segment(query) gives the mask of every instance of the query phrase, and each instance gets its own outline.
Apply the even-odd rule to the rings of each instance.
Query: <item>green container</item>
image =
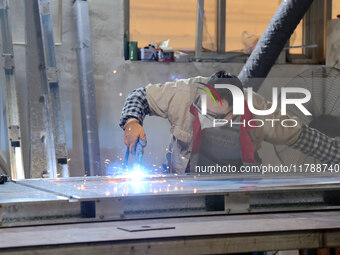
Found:
[[[129,60],[134,61],[138,60],[138,51],[137,42],[135,41],[129,41]]]

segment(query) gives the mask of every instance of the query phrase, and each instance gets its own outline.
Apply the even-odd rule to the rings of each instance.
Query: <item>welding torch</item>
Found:
[[[131,148],[131,154],[135,156],[137,159],[139,169],[142,163],[144,152],[144,148],[147,144],[146,139],[145,141],[140,138],[138,138]],[[129,147],[127,147],[125,156],[124,161],[124,166],[127,167],[130,153]]]

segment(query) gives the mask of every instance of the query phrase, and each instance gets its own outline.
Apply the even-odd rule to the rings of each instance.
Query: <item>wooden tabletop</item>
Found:
[[[188,249],[188,254],[195,250],[199,253],[203,252],[207,253],[220,251],[229,252],[236,252],[283,249],[312,248],[340,245],[340,211],[326,211],[322,212],[286,213],[247,215],[239,215],[196,217],[189,217],[161,219],[137,220],[71,224],[25,227],[6,228],[0,229],[0,249],[26,247],[40,247],[55,246],[55,250],[68,245],[73,249],[76,244],[78,248],[85,244],[88,250],[90,243],[103,246],[118,247],[122,250],[122,245],[128,249],[140,247],[150,250],[153,246],[163,250],[165,246],[155,245],[161,243],[167,243],[166,247],[170,250],[175,247],[179,249]],[[202,247],[197,251],[197,245],[208,241],[215,245]],[[159,230],[137,231],[144,228],[146,229],[155,228]],[[240,242],[247,243],[247,245],[233,245]],[[125,228],[135,232],[130,232],[118,228]],[[171,247],[171,242],[176,242],[175,246]],[[228,239],[228,246],[224,245]],[[223,244],[223,248],[217,244]],[[158,228],[169,228],[160,230]]]

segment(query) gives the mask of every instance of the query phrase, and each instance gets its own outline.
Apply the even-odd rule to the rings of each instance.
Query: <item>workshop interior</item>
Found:
[[[0,204],[0,254],[236,254],[269,255],[340,255],[340,0],[46,0],[0,0]]]

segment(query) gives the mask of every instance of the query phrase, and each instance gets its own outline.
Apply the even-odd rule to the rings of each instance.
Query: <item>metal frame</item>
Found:
[[[15,79],[15,70],[13,46],[10,21],[9,18],[9,4],[8,0],[0,0],[0,5],[1,38],[2,42],[0,47],[3,63],[3,70],[5,90],[6,96],[5,95],[6,105],[9,149],[9,156],[11,176],[14,179],[25,179],[25,174],[23,164],[21,135],[19,111],[18,107],[17,90]]]
[[[82,252],[86,254],[114,252],[121,254],[128,254],[132,252],[158,254],[171,251],[170,253],[200,254],[235,253],[257,251],[335,247],[340,245],[339,232],[340,234],[339,214],[340,180],[336,174],[327,177],[301,178],[303,177],[280,179],[275,174],[272,179],[250,178],[240,179],[216,175],[211,187],[211,176],[168,176],[150,177],[133,182],[125,177],[110,178],[104,177],[80,177],[52,179],[32,179],[6,183],[0,186],[0,228],[0,234],[9,242],[2,242],[0,249],[3,254],[20,254],[24,251],[42,254],[53,251],[55,254],[76,253]],[[139,193],[134,193],[143,182],[146,187]],[[36,238],[24,238],[33,231],[37,234]],[[176,189],[177,185],[183,185],[183,188]],[[70,240],[70,232],[74,235]],[[13,227],[9,232],[7,227]],[[194,193],[189,191],[196,189]]]
[[[267,179],[252,178],[244,179],[228,179],[224,176],[212,180],[211,176],[167,176],[165,177],[150,177],[136,181],[120,177],[115,178],[101,177],[77,177],[62,179],[28,179],[0,185],[0,195],[2,188],[6,190],[6,196],[0,196],[0,227],[13,226],[95,221],[110,220],[155,218],[166,217],[191,216],[264,213],[273,212],[308,211],[329,210],[340,209],[339,199],[340,195],[339,185],[340,179],[333,176],[321,178],[291,178],[279,179],[275,176]],[[13,207],[17,209],[13,212]]]
[[[225,25],[226,19],[226,0],[216,0],[217,8],[216,7],[217,13],[216,18],[217,27],[216,25],[217,33],[216,32],[217,52],[203,52],[202,49],[203,32],[204,20],[203,21],[204,13],[204,0],[197,0],[197,10],[196,33],[195,52],[193,57],[196,61],[207,60],[216,60],[228,62],[228,61],[233,60],[236,62],[245,62],[246,58],[243,53],[225,52],[225,37],[226,29]]]

